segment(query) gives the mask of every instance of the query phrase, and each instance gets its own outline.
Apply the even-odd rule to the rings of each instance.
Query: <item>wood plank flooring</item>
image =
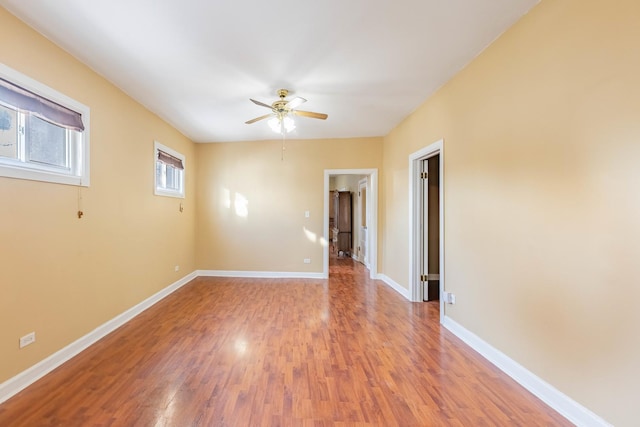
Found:
[[[207,278],[196,279],[0,406],[0,426],[429,426],[565,426],[572,425],[439,326],[438,303],[410,303],[380,281],[369,280],[366,269],[349,259],[332,259],[330,280]]]

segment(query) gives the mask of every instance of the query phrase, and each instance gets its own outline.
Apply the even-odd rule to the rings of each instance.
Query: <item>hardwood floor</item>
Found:
[[[437,426],[552,426],[572,425],[439,326],[438,303],[409,303],[382,282],[370,280],[365,268],[349,259],[332,259],[330,280],[198,278],[0,406],[0,426]]]

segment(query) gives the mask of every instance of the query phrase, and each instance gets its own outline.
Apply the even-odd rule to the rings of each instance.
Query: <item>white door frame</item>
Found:
[[[367,186],[367,210],[369,214],[368,235],[367,248],[369,256],[369,267],[370,277],[373,279],[377,278],[377,257],[378,249],[377,245],[378,227],[378,169],[326,169],[324,172],[324,224],[323,229],[324,239],[326,243],[323,252],[323,278],[329,278],[329,244],[330,240],[329,227],[329,182],[330,176],[337,175],[366,175],[368,183]]]
[[[409,222],[410,226],[409,237],[410,252],[409,267],[409,294],[413,302],[423,301],[423,290],[419,279],[420,271],[420,240],[419,236],[420,230],[420,210],[422,199],[420,188],[420,165],[421,161],[439,154],[439,209],[440,213],[439,236],[439,247],[440,255],[439,259],[440,315],[441,323],[444,318],[445,307],[444,302],[445,277],[444,260],[444,166],[443,140],[441,139],[420,150],[409,155]]]

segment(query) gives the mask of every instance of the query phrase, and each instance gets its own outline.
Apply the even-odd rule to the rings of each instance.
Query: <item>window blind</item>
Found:
[[[64,128],[79,131],[83,131],[84,127],[81,114],[21,87],[1,78],[0,79],[0,100],[8,105],[16,108],[24,112],[28,112],[38,117]]]
[[[178,169],[184,170],[184,166],[182,160],[163,151],[159,150],[158,151],[158,161],[165,164],[170,165]]]

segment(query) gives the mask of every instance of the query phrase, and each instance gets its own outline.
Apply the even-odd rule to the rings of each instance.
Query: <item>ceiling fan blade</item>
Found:
[[[307,111],[295,110],[290,112],[292,113],[292,114],[300,116],[319,119],[323,120],[327,119],[328,115],[323,113],[309,112]]]
[[[307,101],[306,99],[299,97],[295,97],[286,104],[285,107],[287,109],[292,110]]]
[[[250,101],[257,105],[262,106],[267,108],[272,109],[272,106],[256,100],[252,99],[250,99]]]
[[[274,115],[272,114],[268,114],[250,120],[245,122],[245,124],[251,124],[256,122],[270,117]]]

